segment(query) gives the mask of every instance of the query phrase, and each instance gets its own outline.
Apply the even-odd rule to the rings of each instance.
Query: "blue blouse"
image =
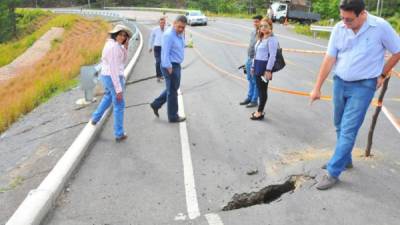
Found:
[[[267,71],[271,71],[274,65],[276,60],[276,56],[279,44],[279,43],[276,37],[272,35],[269,38],[258,40],[255,46],[255,55],[254,60],[258,60],[261,61],[268,61],[266,68]],[[254,69],[254,61],[253,62],[252,66]]]

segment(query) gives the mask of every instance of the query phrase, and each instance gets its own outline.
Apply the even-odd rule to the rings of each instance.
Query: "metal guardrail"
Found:
[[[310,29],[313,33],[313,37],[315,40],[317,32],[332,32],[332,31],[334,27],[332,26],[324,26],[312,25],[311,24]]]
[[[156,8],[138,7],[104,7],[105,10],[130,10],[147,11],[165,12],[178,13],[185,13],[191,10],[182,9],[178,9],[162,8]]]
[[[123,23],[129,27],[134,29],[135,31],[130,40],[136,40],[139,34],[138,29],[135,23],[127,18],[123,16],[118,13],[102,10],[97,10],[77,9],[51,9],[50,11],[57,13],[74,14],[78,14],[84,16],[99,16],[108,18],[121,20]]]

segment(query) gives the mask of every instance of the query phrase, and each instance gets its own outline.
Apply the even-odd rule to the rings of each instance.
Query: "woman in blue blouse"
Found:
[[[268,85],[272,78],[272,69],[274,65],[278,48],[278,42],[277,38],[273,35],[272,28],[273,28],[271,19],[263,19],[261,22],[259,31],[258,36],[258,40],[255,46],[255,55],[254,60],[252,65],[252,69],[251,73],[256,76],[256,81],[257,87],[259,91],[259,106],[257,111],[252,114],[250,119],[255,120],[260,120],[264,119],[264,109],[267,101],[268,95]]]

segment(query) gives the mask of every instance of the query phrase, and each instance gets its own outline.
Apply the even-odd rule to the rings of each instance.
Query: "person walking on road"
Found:
[[[163,104],[167,102],[167,110],[168,118],[169,122],[173,123],[178,122],[182,122],[187,119],[178,115],[178,90],[180,86],[181,76],[181,64],[184,59],[184,53],[185,43],[183,35],[187,22],[187,17],[180,15],[174,20],[173,26],[165,31],[162,37],[161,64],[161,71],[165,79],[166,89],[162,92],[160,96],[153,101],[150,105],[155,115],[159,117],[158,111],[162,106]]]
[[[251,32],[250,39],[250,41],[248,49],[248,55],[247,59],[245,63],[246,69],[246,74],[248,82],[248,94],[246,99],[242,102],[240,102],[240,105],[247,105],[245,106],[249,108],[258,106],[258,98],[259,96],[257,87],[256,82],[256,78],[250,73],[251,67],[252,62],[253,62],[255,51],[254,47],[257,40],[257,34],[260,23],[262,19],[262,15],[258,15],[253,17],[253,23],[255,30]]]
[[[255,46],[255,54],[251,70],[251,72],[255,77],[260,100],[259,99],[259,103],[258,110],[251,115],[250,119],[255,120],[260,120],[264,119],[264,109],[267,101],[268,95],[268,85],[272,78],[272,70],[275,63],[279,43],[276,37],[274,36],[272,31],[273,29],[272,21],[266,18],[261,21],[259,30],[258,35],[258,40]]]
[[[317,189],[324,190],[331,188],[339,181],[340,174],[347,168],[352,168],[352,152],[356,139],[357,134],[364,120],[368,108],[374,96],[376,90],[381,87],[388,74],[400,59],[400,38],[388,22],[381,18],[369,14],[365,9],[365,4],[363,0],[342,0],[340,3],[340,13],[342,21],[335,25],[330,38],[326,55],[322,63],[316,83],[310,95],[310,104],[321,98],[321,88],[330,71],[334,68],[333,105],[334,103],[334,124],[336,128],[337,138],[335,150],[333,155],[326,166],[327,174],[323,176],[316,186]],[[392,55],[385,64],[385,50],[388,50]]]
[[[164,32],[166,24],[166,19],[162,16],[159,20],[159,26],[154,28],[153,29],[150,36],[149,41],[149,51],[150,53],[154,51],[154,56],[156,61],[155,65],[156,69],[156,73],[157,81],[161,82],[163,78],[162,76],[161,67],[161,44],[162,36]]]
[[[105,111],[113,104],[114,126],[114,134],[117,142],[119,142],[126,139],[127,137],[123,127],[123,121],[125,106],[124,96],[123,95],[125,82],[124,77],[124,68],[126,63],[129,38],[132,37],[132,33],[130,29],[123,25],[117,25],[109,32],[111,37],[111,38],[107,40],[102,52],[101,63],[101,73],[100,78],[104,87],[105,91],[104,95],[96,110],[92,115],[91,121],[92,125],[96,125],[97,123],[102,117]]]

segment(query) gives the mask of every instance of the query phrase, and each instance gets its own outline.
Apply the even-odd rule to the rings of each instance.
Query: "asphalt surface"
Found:
[[[127,106],[125,123],[129,138],[125,143],[115,144],[112,134],[112,117],[106,124],[101,134],[62,196],[58,200],[56,207],[43,224],[56,225],[105,224],[120,225],[133,224],[225,224],[229,225],[262,224],[399,224],[400,184],[398,177],[400,169],[400,135],[386,117],[382,114],[377,125],[373,151],[375,157],[366,159],[362,155],[374,107],[370,107],[366,120],[360,131],[354,153],[354,169],[344,172],[340,184],[331,190],[323,192],[317,191],[314,187],[316,180],[308,177],[318,177],[324,172],[318,168],[329,159],[335,143],[335,135],[332,120],[332,102],[323,100],[310,107],[307,97],[275,90],[304,92],[308,93],[311,89],[323,55],[284,52],[289,65],[282,71],[274,74],[266,110],[266,120],[261,122],[248,120],[253,109],[247,109],[237,104],[245,98],[247,84],[242,73],[236,69],[246,60],[246,49],[237,43],[247,43],[252,24],[249,20],[217,19],[205,27],[188,27],[186,38],[193,38],[194,48],[187,48],[181,87],[184,107],[188,120],[186,124],[194,176],[196,198],[201,216],[190,221],[187,208],[181,142],[182,130],[180,125],[167,123],[165,107],[160,111],[161,119],[155,118],[148,105],[164,88],[164,84],[150,80],[127,86]],[[291,175],[304,176],[304,180],[300,179],[295,190],[285,194],[274,202],[231,211],[222,211],[234,194],[257,191],[271,184],[281,184]],[[283,48],[323,51],[327,40],[318,40],[294,34],[289,28],[275,25],[275,32]],[[154,75],[153,56],[144,49],[138,63],[134,69],[130,80],[138,79]],[[150,29],[156,24],[158,13],[133,12],[122,12],[126,15],[137,18],[147,43]],[[400,78],[394,78],[391,82],[385,105],[399,119],[400,108],[398,92],[400,85]],[[327,81],[323,90],[324,95],[332,95],[332,83]],[[217,214],[221,221],[213,222],[208,218]],[[253,171],[258,171],[253,175],[247,175]]]
[[[74,102],[83,96],[83,92],[78,88],[74,88],[51,99],[34,110],[14,124],[5,132],[0,136],[0,224],[4,224],[25,198],[31,189],[35,189],[46,176],[65,152],[87,122],[96,105],[91,105],[86,108],[80,109]]]

